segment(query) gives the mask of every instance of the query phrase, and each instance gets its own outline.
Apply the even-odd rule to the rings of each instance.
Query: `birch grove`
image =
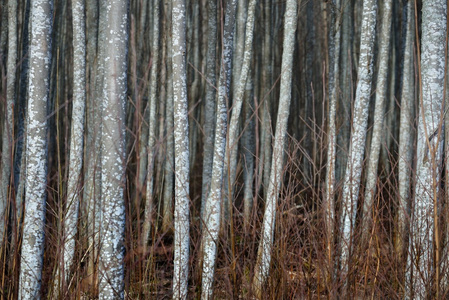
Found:
[[[8,299],[328,299],[445,299],[449,291],[449,242],[448,164],[448,71],[447,4],[445,0],[364,1],[185,0],[73,1],[0,0],[0,267],[1,297]]]

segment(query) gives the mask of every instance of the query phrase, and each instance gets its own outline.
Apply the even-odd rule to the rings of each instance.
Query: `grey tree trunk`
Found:
[[[74,67],[73,78],[73,97],[72,116],[70,146],[69,169],[67,188],[67,197],[64,218],[64,230],[62,242],[63,256],[63,264],[58,277],[63,277],[62,279],[65,287],[69,282],[70,268],[72,264],[75,251],[75,239],[77,232],[81,186],[80,187],[83,158],[84,118],[85,114],[86,92],[86,58],[85,17],[84,13],[85,5],[85,0],[72,0],[73,42],[74,55],[73,58]]]
[[[243,58],[241,62],[241,71],[238,82],[234,82],[234,85],[237,85],[233,100],[232,114],[230,122],[226,148],[225,161],[226,161],[225,166],[229,173],[228,172],[229,179],[226,179],[229,185],[227,191],[226,189],[225,194],[229,194],[227,198],[225,198],[226,208],[229,211],[232,207],[233,189],[236,178],[237,158],[238,150],[239,121],[244,99],[248,76],[250,72],[250,68],[251,64],[254,32],[255,12],[257,1],[255,0],[251,0],[248,5],[248,14],[246,26],[246,36],[244,44]]]
[[[401,101],[400,118],[399,147],[398,172],[399,196],[399,203],[397,211],[397,220],[395,246],[397,254],[401,256],[404,255],[406,248],[405,244],[407,240],[406,234],[410,213],[411,187],[411,182],[413,162],[413,142],[414,136],[413,132],[415,115],[414,111],[415,91],[414,65],[415,25],[414,2],[408,0],[407,9],[407,27],[404,56],[403,71],[403,77]]]
[[[336,161],[337,139],[336,109],[338,96],[338,91],[339,73],[341,30],[340,25],[341,19],[340,4],[340,0],[337,0],[333,2],[332,10],[333,30],[330,35],[329,50],[330,61],[329,70],[329,106],[328,111],[329,119],[328,123],[327,150],[326,190],[325,200],[323,204],[325,213],[326,230],[328,254],[330,264],[332,260],[332,246],[334,238],[335,206],[334,200],[335,192],[335,165]]]
[[[158,72],[159,56],[159,16],[160,12],[159,5],[160,0],[155,0],[153,8],[153,35],[151,75],[150,81],[149,112],[149,124],[148,145],[147,183],[145,213],[142,235],[142,245],[146,245],[148,240],[152,221],[154,192],[154,178],[153,178],[155,162],[156,129],[157,125],[156,111],[157,95]]]
[[[89,257],[87,263],[87,270],[90,288],[94,289],[97,288],[98,279],[97,274],[99,239],[100,232],[101,196],[101,123],[97,120],[101,120],[101,99],[103,91],[104,63],[104,43],[103,43],[106,25],[104,14],[100,14],[100,9],[106,2],[99,3],[92,1],[87,1],[86,3],[87,55],[87,63],[89,67],[89,91],[86,104],[86,133],[84,167],[85,172],[84,177],[83,210],[85,215],[83,219],[87,221],[87,240],[89,252]]]
[[[13,155],[12,147],[13,143],[13,118],[15,99],[16,68],[17,60],[17,1],[8,1],[8,47],[7,70],[7,79],[6,104],[5,108],[6,112],[6,117],[4,122],[2,141],[2,153],[0,181],[0,246],[2,243],[6,226],[5,221],[7,217],[5,214],[7,208],[9,196],[9,189],[12,165]]]
[[[101,236],[99,262],[99,299],[124,299],[124,245],[125,223],[125,207],[124,198],[126,151],[125,142],[125,110],[127,99],[127,67],[128,33],[128,1],[112,0],[106,9],[99,14],[105,14],[107,26],[104,37],[104,56],[105,60],[104,65],[105,70],[104,75],[102,110],[102,134],[101,143],[102,185],[101,194],[102,198],[101,219]],[[109,46],[114,43],[114,47]]]
[[[270,112],[271,108],[271,102],[273,97],[272,92],[274,61],[274,37],[271,33],[271,30],[266,30],[263,39],[263,61],[267,62],[266,66],[262,69],[262,86],[261,90],[263,94],[258,97],[261,99],[261,137],[260,141],[261,145],[259,169],[258,177],[261,178],[260,183],[264,186],[263,190],[264,194],[267,194],[268,185],[270,174],[272,146],[272,135],[271,116]],[[265,28],[271,28],[276,21],[276,18],[272,14],[272,0],[264,0],[264,24]],[[259,191],[259,186],[255,188]]]
[[[187,299],[189,248],[189,161],[188,113],[186,61],[186,13],[185,0],[174,0],[172,3],[172,46],[173,54],[172,58],[174,110],[175,174],[175,200],[174,223],[175,232],[174,243],[174,268],[173,291],[173,299]]]
[[[233,40],[236,8],[237,0],[232,0],[227,3],[225,14],[225,21],[222,40],[223,44],[223,50],[221,59],[216,118],[214,154],[213,158],[211,184],[205,206],[205,227],[203,230],[203,259],[202,282],[202,299],[212,299],[213,295],[213,283],[216,259],[218,234],[220,229],[222,202],[222,196],[223,170],[225,155],[227,124],[227,107],[226,102],[230,94],[231,71],[233,48]]]
[[[243,157],[244,165],[243,163],[244,181],[244,195],[243,199],[244,203],[244,210],[243,217],[247,225],[249,222],[253,206],[253,191],[254,169],[254,163],[255,145],[254,132],[255,128],[253,100],[254,96],[253,89],[253,83],[252,74],[248,78],[246,85],[246,91],[244,107],[245,111],[245,126],[242,138]]]
[[[21,266],[19,284],[19,299],[39,299],[42,273],[44,245],[44,234],[46,203],[47,166],[47,105],[49,97],[49,82],[51,55],[52,7],[52,1],[36,0],[31,3],[31,36],[28,91],[27,122],[26,140],[27,144],[26,160],[25,209],[21,258]]]
[[[213,0],[208,0],[208,33],[207,56],[207,75],[206,73],[207,82],[205,100],[204,115],[204,156],[203,161],[201,211],[201,225],[205,220],[205,207],[210,187],[212,172],[214,137],[214,132],[215,126],[214,122],[215,118],[215,107],[216,85],[216,54],[217,32],[217,1]]]
[[[284,141],[287,130],[287,123],[289,115],[292,89],[292,74],[293,56],[295,45],[295,34],[297,26],[297,19],[298,9],[296,0],[287,0],[284,24],[284,34],[282,62],[279,104],[273,150],[271,171],[265,207],[261,237],[259,245],[253,281],[253,290],[257,297],[261,298],[263,285],[267,279],[271,260],[271,253],[273,245],[277,201],[281,186],[283,174]]]
[[[385,0],[383,4],[383,11],[380,37],[379,64],[377,74],[374,120],[373,131],[367,171],[367,180],[365,190],[365,195],[362,216],[362,227],[363,240],[366,241],[369,236],[370,230],[373,221],[373,205],[376,193],[377,177],[381,143],[383,135],[385,110],[385,101],[387,97],[388,77],[388,67],[390,48],[391,26],[392,4],[391,0]]]
[[[166,66],[167,64],[166,105],[166,133],[167,137],[165,170],[164,177],[164,197],[162,219],[162,228],[163,232],[168,231],[173,225],[173,201],[174,179],[174,171],[175,167],[174,154],[174,122],[173,83],[172,56],[172,43],[170,25],[168,25],[166,32],[167,48],[168,56]],[[167,19],[171,21],[171,6],[166,7]]]
[[[369,103],[371,91],[373,68],[373,53],[375,33],[376,21],[377,1],[372,0],[368,0],[363,2],[362,25],[361,32],[360,55],[358,65],[358,81],[354,106],[350,147],[344,181],[342,205],[340,237],[339,245],[341,250],[340,258],[342,277],[346,283],[345,290],[347,287],[347,283],[349,272],[351,250],[355,225],[355,220],[363,163],[369,108]]]
[[[439,272],[441,243],[440,239],[438,194],[440,183],[440,173],[442,169],[442,157],[444,130],[443,126],[444,118],[443,94],[445,73],[445,64],[440,55],[444,52],[447,44],[446,39],[446,21],[447,1],[423,1],[422,21],[421,74],[420,78],[422,85],[421,97],[419,105],[417,149],[416,182],[414,193],[415,198],[412,208],[409,249],[409,256],[407,260],[406,284],[408,297],[418,299],[425,299],[435,290],[437,300],[439,296]]]

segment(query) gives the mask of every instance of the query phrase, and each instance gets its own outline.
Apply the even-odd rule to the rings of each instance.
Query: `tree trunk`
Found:
[[[373,0],[366,0],[363,4],[360,52],[360,56],[358,64],[358,81],[354,106],[350,147],[349,152],[344,182],[343,193],[341,219],[341,235],[339,243],[341,248],[340,258],[342,277],[346,284],[344,293],[349,293],[348,286],[350,262],[355,224],[355,220],[363,163],[369,108],[369,103],[371,91],[373,69],[373,55],[376,21],[377,2]]]
[[[323,205],[325,213],[325,217],[327,240],[328,255],[329,263],[332,264],[332,250],[334,237],[335,211],[335,205],[334,201],[335,195],[335,172],[336,154],[337,146],[336,141],[337,137],[336,110],[338,95],[339,70],[341,31],[340,25],[342,13],[340,11],[340,0],[334,0],[332,8],[333,29],[330,34],[329,51],[329,105],[328,111],[329,119],[328,123],[327,150],[326,192],[325,199]]]
[[[201,215],[201,225],[206,221],[205,216],[205,209],[206,201],[209,192],[212,173],[214,138],[214,132],[215,126],[214,122],[215,118],[215,107],[216,85],[216,54],[217,32],[217,4],[216,0],[208,0],[208,33],[207,56],[207,75],[206,73],[207,82],[204,112],[204,150],[203,167],[202,180]]]
[[[392,4],[391,0],[386,0],[384,3],[380,39],[380,49],[378,58],[379,64],[377,74],[374,120],[373,131],[371,142],[371,147],[368,164],[364,203],[362,215],[362,225],[361,229],[364,236],[362,239],[363,242],[367,242],[370,235],[370,227],[374,221],[373,210],[374,199],[376,198],[376,190],[379,158],[382,136],[383,136],[385,109],[385,101],[387,97],[389,56],[390,48]]]
[[[58,277],[63,276],[64,287],[69,283],[70,268],[72,264],[75,251],[75,239],[77,232],[81,186],[80,187],[83,156],[84,120],[86,97],[86,68],[85,17],[84,13],[85,5],[85,0],[72,0],[73,22],[73,46],[74,52],[73,61],[74,65],[73,70],[73,99],[69,165],[69,171],[67,187],[67,196],[64,219],[63,248],[63,266]]]
[[[185,0],[174,0],[172,3],[172,44],[173,54],[172,58],[173,74],[174,118],[175,164],[175,200],[174,223],[175,230],[174,245],[174,264],[173,299],[187,299],[187,294],[189,251],[189,150],[187,96],[186,52],[186,13]]]
[[[26,155],[25,210],[21,258],[21,266],[19,288],[19,299],[39,299],[43,265],[46,198],[47,170],[47,107],[49,96],[49,82],[51,55],[52,7],[51,1],[36,0],[31,3],[31,34],[29,79],[28,86],[27,129],[26,134],[27,150]]]
[[[441,0],[439,1],[424,1],[422,15],[422,43],[421,62],[417,64],[421,69],[420,79],[421,83],[421,97],[419,105],[417,149],[416,183],[414,192],[415,198],[412,208],[409,249],[410,254],[407,260],[406,286],[407,297],[419,299],[426,299],[432,292],[436,292],[435,298],[439,299],[439,272],[441,243],[438,223],[440,174],[442,166],[444,108],[443,103],[444,93],[445,65],[440,56],[446,49],[446,21],[447,1]]]
[[[223,206],[222,195],[223,171],[226,142],[227,120],[227,107],[226,102],[230,94],[231,71],[233,48],[233,40],[236,8],[237,0],[232,0],[227,3],[225,14],[225,22],[223,30],[223,50],[221,60],[217,107],[216,115],[217,121],[215,128],[215,141],[210,190],[206,201],[205,214],[205,227],[203,230],[203,259],[202,282],[202,299],[212,299],[213,295],[213,284],[215,268],[218,236],[220,228],[221,214],[222,204]]]
[[[147,183],[145,213],[142,235],[142,245],[146,245],[148,240],[152,221],[154,192],[154,169],[155,163],[156,129],[157,125],[156,112],[157,94],[159,53],[159,16],[160,12],[159,5],[160,0],[155,0],[153,8],[153,32],[152,59],[150,85],[149,107],[149,123],[148,146]]]
[[[244,99],[247,82],[250,71],[252,56],[253,40],[254,34],[255,10],[257,2],[256,0],[250,0],[248,7],[248,16],[246,26],[246,37],[244,45],[243,58],[241,65],[241,73],[238,78],[239,78],[238,82],[234,82],[234,85],[237,85],[234,95],[231,120],[230,120],[225,159],[226,161],[225,166],[229,173],[226,179],[229,185],[227,190],[224,193],[229,195],[225,200],[226,205],[225,209],[229,210],[232,209],[233,189],[236,179],[237,157],[238,151],[239,120]]]
[[[9,217],[5,215],[7,210],[9,195],[10,195],[9,191],[13,153],[13,139],[14,141],[13,130],[14,124],[13,119],[15,100],[16,67],[17,61],[17,1],[8,1],[8,47],[7,70],[7,77],[6,106],[5,104],[6,116],[3,129],[2,144],[2,155],[1,166],[2,170],[0,176],[0,245],[2,245],[3,238],[8,224],[4,222]],[[15,213],[15,209],[11,211]],[[15,224],[10,225],[15,226]]]
[[[283,174],[284,141],[287,130],[287,123],[289,115],[292,89],[292,74],[293,56],[295,45],[295,36],[297,21],[297,0],[287,0],[284,24],[284,34],[281,75],[280,92],[280,96],[275,136],[273,150],[271,172],[266,200],[262,231],[262,235],[260,240],[255,268],[255,273],[253,281],[253,290],[258,298],[262,298],[262,287],[265,282],[268,275],[270,264],[273,244],[277,201],[281,186]]]
[[[99,299],[124,299],[124,253],[125,207],[124,197],[126,153],[125,140],[125,125],[126,119],[125,110],[127,99],[127,67],[128,33],[128,1],[114,0],[99,14],[104,14],[108,28],[105,32],[104,40],[99,42],[104,43],[104,77],[102,109],[102,130],[101,147],[102,183],[101,194],[102,198],[101,217],[101,236],[99,262]],[[114,43],[114,47],[109,46]]]
[[[415,25],[414,2],[410,0],[407,5],[407,23],[405,47],[403,67],[402,93],[401,98],[400,121],[399,146],[398,173],[399,197],[399,204],[397,210],[397,220],[395,244],[396,251],[399,256],[403,256],[406,252],[407,232],[410,214],[411,184],[411,179],[413,167],[414,125],[415,115],[414,111],[415,93],[414,62],[415,40]]]

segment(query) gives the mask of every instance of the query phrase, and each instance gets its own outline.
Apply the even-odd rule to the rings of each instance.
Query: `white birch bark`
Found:
[[[84,0],[72,0],[73,42],[73,47],[74,51],[73,62],[73,96],[72,117],[70,141],[69,172],[67,186],[67,196],[64,219],[63,250],[63,268],[59,275],[64,276],[65,284],[69,283],[70,267],[72,264],[75,251],[75,238],[77,231],[77,224],[79,212],[80,195],[81,189],[80,183],[83,158],[84,118],[85,113],[86,93],[86,59],[85,20],[84,10],[85,8]]]
[[[225,200],[226,206],[228,210],[231,209],[231,200],[233,197],[233,189],[236,177],[236,173],[238,148],[238,139],[239,121],[243,103],[247,82],[248,76],[250,72],[250,68],[252,57],[253,40],[254,34],[255,11],[257,0],[250,0],[248,7],[248,13],[246,25],[246,38],[244,44],[243,58],[241,65],[241,71],[238,82],[233,82],[237,86],[234,94],[232,112],[229,128],[225,158],[226,162],[225,166],[229,173],[229,181],[230,188],[228,187],[230,194]]]
[[[28,90],[27,123],[26,139],[27,147],[26,157],[25,210],[21,258],[21,266],[19,284],[19,299],[39,299],[43,264],[46,199],[47,167],[47,104],[49,96],[49,81],[51,58],[52,1],[34,0],[31,4],[31,36]]]
[[[406,238],[407,225],[410,212],[409,207],[411,196],[411,181],[413,161],[413,131],[415,115],[414,110],[415,93],[414,62],[415,21],[414,8],[414,2],[410,0],[407,4],[407,27],[404,56],[402,89],[400,115],[399,144],[398,177],[399,191],[399,203],[397,211],[397,221],[396,238],[395,240],[397,253],[402,256],[405,252],[404,245]]]
[[[239,79],[242,72],[243,58],[245,50],[245,42],[246,30],[248,26],[247,19],[249,6],[248,1],[238,1],[236,13],[235,36],[233,55],[232,80],[232,98],[233,104],[236,97],[236,93],[240,84]]]
[[[156,112],[156,103],[159,99],[156,99],[157,92],[157,88],[159,56],[159,16],[160,12],[159,7],[159,0],[154,0],[153,11],[153,31],[152,60],[150,84],[150,91],[148,107],[149,107],[149,123],[148,145],[147,183],[146,198],[145,211],[145,215],[142,233],[142,245],[146,245],[148,240],[152,221],[153,207],[153,194],[154,178],[153,178],[155,162],[156,129],[157,125]]]
[[[187,95],[186,53],[186,11],[185,0],[174,0],[172,3],[172,48],[173,54],[172,58],[174,111],[175,173],[175,200],[174,223],[175,232],[174,243],[174,268],[173,291],[173,299],[187,299],[189,248],[189,151]]]
[[[280,95],[273,150],[271,171],[265,207],[261,237],[259,245],[253,281],[253,290],[257,297],[261,299],[262,291],[262,287],[266,280],[269,272],[274,235],[277,199],[278,199],[282,181],[283,173],[284,141],[287,130],[287,123],[289,115],[292,89],[292,74],[293,56],[295,45],[295,35],[297,24],[297,0],[287,0],[284,24],[284,35],[281,72]]]
[[[416,299],[427,299],[435,286],[438,296],[440,243],[439,240],[438,223],[434,222],[438,220],[438,193],[440,182],[440,173],[442,169],[442,152],[444,131],[443,126],[444,109],[443,102],[444,94],[445,60],[440,58],[446,47],[446,21],[447,1],[441,0],[439,1],[423,1],[422,22],[421,67],[422,97],[419,104],[417,149],[416,183],[414,193],[414,203],[412,209],[409,249],[409,256],[407,260],[406,281],[406,292],[408,297]]]
[[[348,275],[350,262],[349,257],[352,245],[358,198],[364,154],[371,89],[373,69],[373,53],[375,34],[376,21],[377,1],[373,0],[365,0],[363,4],[360,52],[358,67],[358,81],[352,121],[352,127],[351,138],[343,190],[340,237],[340,258],[343,280],[346,281]]]
[[[376,192],[377,177],[381,142],[383,134],[385,110],[385,103],[387,96],[388,63],[389,61],[391,29],[392,0],[385,0],[383,4],[383,11],[380,38],[380,48],[378,56],[379,62],[377,74],[376,93],[375,102],[374,121],[368,165],[367,174],[367,180],[365,190],[365,195],[362,216],[362,234],[365,235],[364,238],[368,238],[371,225],[373,221],[373,203],[375,198]]]
[[[127,58],[128,36],[128,1],[112,0],[100,14],[105,14],[107,27],[104,37],[104,57],[105,65],[102,108],[102,131],[101,146],[102,156],[101,160],[102,168],[102,184],[101,193],[102,197],[101,220],[101,236],[99,260],[99,299],[124,299],[124,245],[125,223],[125,211],[124,198],[126,149],[125,144],[125,110],[127,99]]]
[[[236,8],[237,0],[232,0],[227,3],[225,14],[225,21],[222,40],[223,44],[223,50],[221,59],[216,118],[217,122],[215,128],[215,140],[211,182],[210,190],[206,201],[205,214],[205,227],[203,230],[203,259],[202,282],[202,299],[212,299],[213,295],[213,283],[217,249],[217,244],[221,218],[223,170],[226,142],[227,120],[227,107],[226,102],[230,93],[231,71],[233,48],[233,40]]]
[[[1,168],[2,168],[0,176],[1,183],[0,188],[0,245],[2,244],[6,223],[3,223],[6,219],[5,213],[7,208],[8,200],[8,193],[11,175],[13,151],[12,152],[13,136],[13,118],[15,99],[16,66],[17,62],[17,1],[8,1],[8,49],[7,68],[6,105],[5,109],[6,113],[6,117],[4,122],[2,141],[2,153]]]
[[[329,114],[327,143],[328,147],[327,152],[326,189],[326,193],[323,205],[325,213],[326,230],[329,255],[329,259],[331,259],[331,251],[334,232],[335,212],[335,205],[334,201],[335,191],[335,168],[337,144],[336,143],[337,136],[336,131],[336,109],[338,94],[339,70],[340,44],[341,36],[340,19],[341,21],[340,0],[334,0],[332,8],[333,31],[331,31],[329,51],[330,56],[329,77],[329,101],[328,114]]]

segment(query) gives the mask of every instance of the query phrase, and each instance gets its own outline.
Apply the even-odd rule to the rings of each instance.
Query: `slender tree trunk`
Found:
[[[341,249],[340,258],[342,277],[346,283],[345,290],[348,286],[350,261],[355,223],[355,219],[357,208],[357,204],[362,171],[368,118],[373,69],[373,55],[376,21],[377,2],[373,0],[366,0],[363,4],[362,24],[361,33],[360,56],[358,66],[358,81],[354,106],[350,147],[344,182],[342,202],[340,247]],[[346,289],[343,293],[350,293]]]
[[[203,259],[202,282],[202,299],[212,299],[213,295],[213,284],[215,268],[218,236],[220,228],[222,201],[223,168],[224,164],[226,142],[227,120],[227,107],[226,102],[230,94],[231,71],[233,48],[233,40],[236,8],[237,0],[232,0],[227,3],[225,14],[225,21],[222,40],[223,44],[223,50],[221,59],[220,74],[218,90],[217,113],[216,111],[217,122],[215,128],[215,140],[211,182],[210,190],[206,201],[205,214],[205,227],[203,230]]]
[[[63,265],[59,275],[63,277],[65,287],[69,282],[70,268],[73,261],[75,250],[75,239],[77,232],[81,186],[80,187],[83,157],[84,120],[86,97],[86,62],[85,17],[84,13],[85,9],[84,0],[72,0],[73,42],[74,55],[73,58],[73,100],[71,129],[70,146],[69,169],[67,188],[67,196],[64,219],[63,250]]]
[[[174,223],[175,232],[174,243],[174,264],[173,299],[187,299],[187,294],[189,251],[189,151],[187,95],[186,51],[186,9],[185,0],[174,0],[172,3],[172,44],[173,54],[172,58],[174,110],[175,172],[175,200]]]
[[[390,48],[392,4],[391,0],[386,0],[383,7],[382,24],[380,38],[379,64],[377,74],[376,92],[373,131],[367,173],[367,180],[365,190],[365,194],[363,210],[362,227],[363,241],[366,242],[370,235],[370,227],[374,221],[373,216],[373,207],[376,191],[378,169],[380,150],[384,127],[385,105],[385,101],[387,97],[389,56]]]
[[[351,115],[351,109],[354,98],[354,86],[355,84],[353,76],[354,64],[352,63],[354,59],[354,55],[352,47],[354,43],[354,19],[353,15],[354,5],[354,1],[344,1],[341,6],[341,35],[340,64],[339,68],[341,76],[339,76],[340,81],[335,81],[341,91],[341,97],[337,99],[336,120],[338,129],[336,142],[337,144],[335,168],[335,178],[336,184],[340,184],[344,178],[349,150],[350,127]]]
[[[407,23],[403,70],[402,90],[400,116],[399,149],[398,172],[399,196],[399,204],[397,210],[397,220],[395,244],[396,251],[399,256],[403,256],[406,252],[407,232],[410,214],[411,184],[411,180],[413,165],[413,153],[414,123],[415,115],[414,111],[415,93],[414,63],[415,39],[415,25],[414,2],[409,0],[407,4]]]
[[[262,69],[262,86],[261,91],[264,93],[260,95],[261,102],[261,148],[259,173],[260,183],[263,184],[263,191],[266,196],[270,174],[272,146],[272,137],[271,114],[270,114],[272,98],[272,90],[274,62],[275,43],[273,42],[274,38],[271,28],[276,20],[272,15],[272,0],[265,0],[264,5],[264,24],[265,28],[263,40],[263,56],[262,60],[267,63]]]
[[[0,246],[2,243],[7,224],[3,222],[9,217],[5,215],[8,204],[11,173],[13,153],[13,120],[15,97],[16,69],[17,61],[17,1],[8,1],[8,47],[7,70],[7,77],[6,106],[5,104],[6,116],[3,129],[2,144],[1,176],[0,195]]]
[[[248,1],[239,1],[237,5],[236,17],[235,32],[235,38],[233,54],[232,80],[232,100],[234,104],[236,97],[237,90],[240,84],[239,79],[242,71],[243,58],[245,50],[246,30],[248,26],[247,19],[249,6]]]
[[[174,117],[173,88],[172,51],[172,47],[171,28],[169,24],[166,30],[167,50],[168,54],[166,66],[167,66],[167,82],[166,87],[167,91],[166,104],[166,122],[167,144],[164,180],[164,193],[162,229],[164,233],[173,227],[173,201],[174,179],[174,171],[175,167],[174,154]],[[167,20],[171,20],[171,5],[170,7],[166,7]],[[171,21],[167,22],[171,25]]]
[[[332,264],[332,246],[334,238],[335,210],[335,205],[334,201],[335,195],[335,168],[337,144],[336,145],[337,137],[336,110],[338,95],[339,69],[340,46],[341,36],[341,29],[340,25],[341,19],[340,4],[340,0],[334,0],[332,10],[333,29],[330,34],[329,51],[330,60],[329,71],[329,101],[328,116],[329,114],[327,145],[328,145],[327,154],[326,190],[325,201],[323,205],[325,213],[327,241],[328,255],[329,263]]]
[[[124,244],[125,222],[125,204],[124,199],[126,150],[125,141],[125,110],[127,99],[127,64],[128,30],[128,1],[112,0],[106,9],[99,14],[104,14],[108,28],[105,32],[104,46],[105,68],[103,87],[104,91],[102,105],[102,132],[101,145],[102,157],[101,161],[102,167],[102,210],[101,243],[99,261],[99,299],[124,299]],[[115,47],[109,47],[112,43]]]
[[[236,178],[237,158],[238,150],[239,120],[244,99],[248,76],[250,72],[250,65],[251,67],[253,41],[254,33],[255,11],[257,0],[250,0],[248,7],[248,16],[246,26],[246,37],[244,45],[243,57],[241,67],[241,73],[238,78],[239,78],[238,82],[233,83],[237,86],[234,94],[232,114],[229,126],[228,138],[227,141],[225,158],[226,162],[225,166],[229,173],[229,177],[228,182],[229,186],[225,194],[229,193],[228,197],[224,200],[227,205],[225,209],[229,211],[232,207],[233,189]]]
[[[145,214],[142,237],[142,245],[146,245],[148,240],[152,221],[154,192],[154,172],[155,160],[156,132],[157,122],[156,115],[157,89],[158,77],[159,51],[159,16],[160,12],[159,7],[159,0],[154,0],[153,13],[153,36],[151,73],[150,84],[149,109],[149,123],[148,146],[147,185],[146,195]]]
[[[30,63],[28,88],[27,129],[26,134],[27,150],[26,154],[27,158],[25,192],[25,210],[21,258],[21,266],[19,286],[19,299],[39,299],[43,264],[46,199],[47,169],[47,107],[49,96],[49,82],[51,55],[52,7],[51,1],[36,0],[31,3],[31,29]]]
[[[253,89],[253,83],[252,74],[248,78],[246,85],[246,91],[244,107],[245,111],[245,126],[243,134],[242,141],[244,168],[244,195],[243,199],[244,203],[244,212],[243,216],[246,223],[248,224],[251,215],[253,204],[254,158],[255,149],[254,129],[255,131],[254,120],[254,108],[252,104],[254,96]]]
[[[283,174],[284,141],[287,130],[287,123],[289,115],[292,89],[292,73],[293,57],[295,41],[295,35],[297,24],[297,0],[287,0],[284,24],[284,34],[281,75],[280,92],[280,96],[275,136],[273,150],[271,172],[266,200],[262,231],[255,268],[255,273],[253,281],[253,290],[258,298],[262,298],[262,287],[268,276],[271,258],[271,253],[273,245],[277,201],[281,186]]]
[[[84,169],[85,171],[84,178],[83,209],[85,213],[85,219],[87,223],[87,240],[89,252],[89,257],[87,263],[87,275],[89,279],[89,289],[93,290],[95,295],[98,281],[97,272],[99,237],[100,230],[101,196],[101,122],[97,121],[101,119],[101,102],[104,72],[104,62],[103,58],[104,44],[100,41],[104,40],[105,29],[106,27],[104,14],[100,14],[100,7],[107,2],[98,3],[93,1],[86,1],[86,16],[87,46],[86,50],[89,75],[89,91],[86,104],[86,133]]]
[[[215,123],[214,125],[215,115],[216,78],[216,54],[217,32],[217,0],[208,0],[208,33],[207,56],[207,73],[206,75],[207,81],[204,112],[204,150],[203,167],[202,180],[201,225],[206,221],[205,216],[205,209],[206,201],[209,192],[212,173],[214,135]]]
[[[411,228],[406,278],[407,296],[416,299],[425,299],[435,291],[435,298],[439,299],[439,283],[440,249],[441,245],[438,220],[440,176],[442,168],[442,157],[444,130],[443,125],[444,119],[443,92],[444,88],[445,66],[440,54],[445,53],[446,44],[446,21],[447,1],[441,0],[439,1],[424,1],[422,15],[422,42],[421,63],[417,65],[421,67],[420,79],[422,86],[421,97],[419,105],[417,157],[415,195],[414,203],[412,207]]]

